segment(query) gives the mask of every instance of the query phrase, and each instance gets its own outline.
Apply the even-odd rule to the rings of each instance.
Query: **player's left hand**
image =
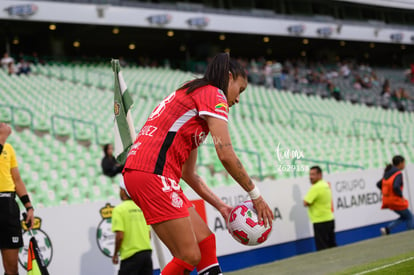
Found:
[[[252,200],[254,207],[256,210],[258,215],[259,223],[262,222],[264,222],[265,227],[269,226],[272,224],[273,218],[274,218],[273,213],[270,208],[266,201],[264,200],[262,196],[261,196],[256,199]]]

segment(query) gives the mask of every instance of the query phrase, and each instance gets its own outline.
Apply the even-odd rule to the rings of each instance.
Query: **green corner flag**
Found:
[[[120,68],[119,60],[113,59],[111,62],[115,80],[114,85],[114,109],[115,121],[114,130],[115,136],[114,151],[114,155],[118,162],[124,165],[130,148],[132,146],[135,139],[135,131],[131,113],[130,109],[133,105],[133,101],[132,98],[127,90],[127,87],[122,75]]]

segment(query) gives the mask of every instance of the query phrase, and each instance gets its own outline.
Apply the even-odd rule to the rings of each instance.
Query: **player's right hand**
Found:
[[[270,226],[272,223],[274,216],[272,211],[269,206],[263,198],[261,195],[259,198],[252,200],[255,209],[256,209],[258,216],[258,220],[259,224],[262,220],[264,223],[265,227]]]

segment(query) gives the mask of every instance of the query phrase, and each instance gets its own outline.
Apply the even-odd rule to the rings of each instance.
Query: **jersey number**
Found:
[[[163,184],[162,192],[170,192],[171,190],[178,191],[180,190],[180,186],[176,181],[172,179],[166,178],[164,176],[160,176],[161,180]]]

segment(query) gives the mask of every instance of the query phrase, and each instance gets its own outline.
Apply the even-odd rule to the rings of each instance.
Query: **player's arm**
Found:
[[[124,232],[122,231],[115,231],[115,243],[114,254],[112,258],[113,265],[114,264],[118,264],[119,260],[119,251],[121,247],[123,240],[124,236]]]
[[[202,198],[218,210],[226,220],[232,208],[228,205],[223,202],[217,195],[215,195],[204,181],[197,173],[196,171],[197,149],[193,149],[190,153],[189,157],[183,166],[182,173],[182,179]]]
[[[30,229],[33,225],[34,221],[34,210],[31,202],[30,201],[25,185],[22,180],[17,166],[13,168],[11,168],[11,174],[15,185],[16,193],[19,197],[26,210],[27,213],[26,224],[30,224]]]
[[[251,197],[255,208],[258,214],[259,220],[264,220],[265,225],[271,224],[273,217],[273,213],[268,205],[260,194],[257,188],[251,179],[234,151],[231,141],[227,122],[224,120],[210,116],[206,116],[209,129],[215,142],[215,147],[218,157],[225,168],[229,173],[238,183]]]

